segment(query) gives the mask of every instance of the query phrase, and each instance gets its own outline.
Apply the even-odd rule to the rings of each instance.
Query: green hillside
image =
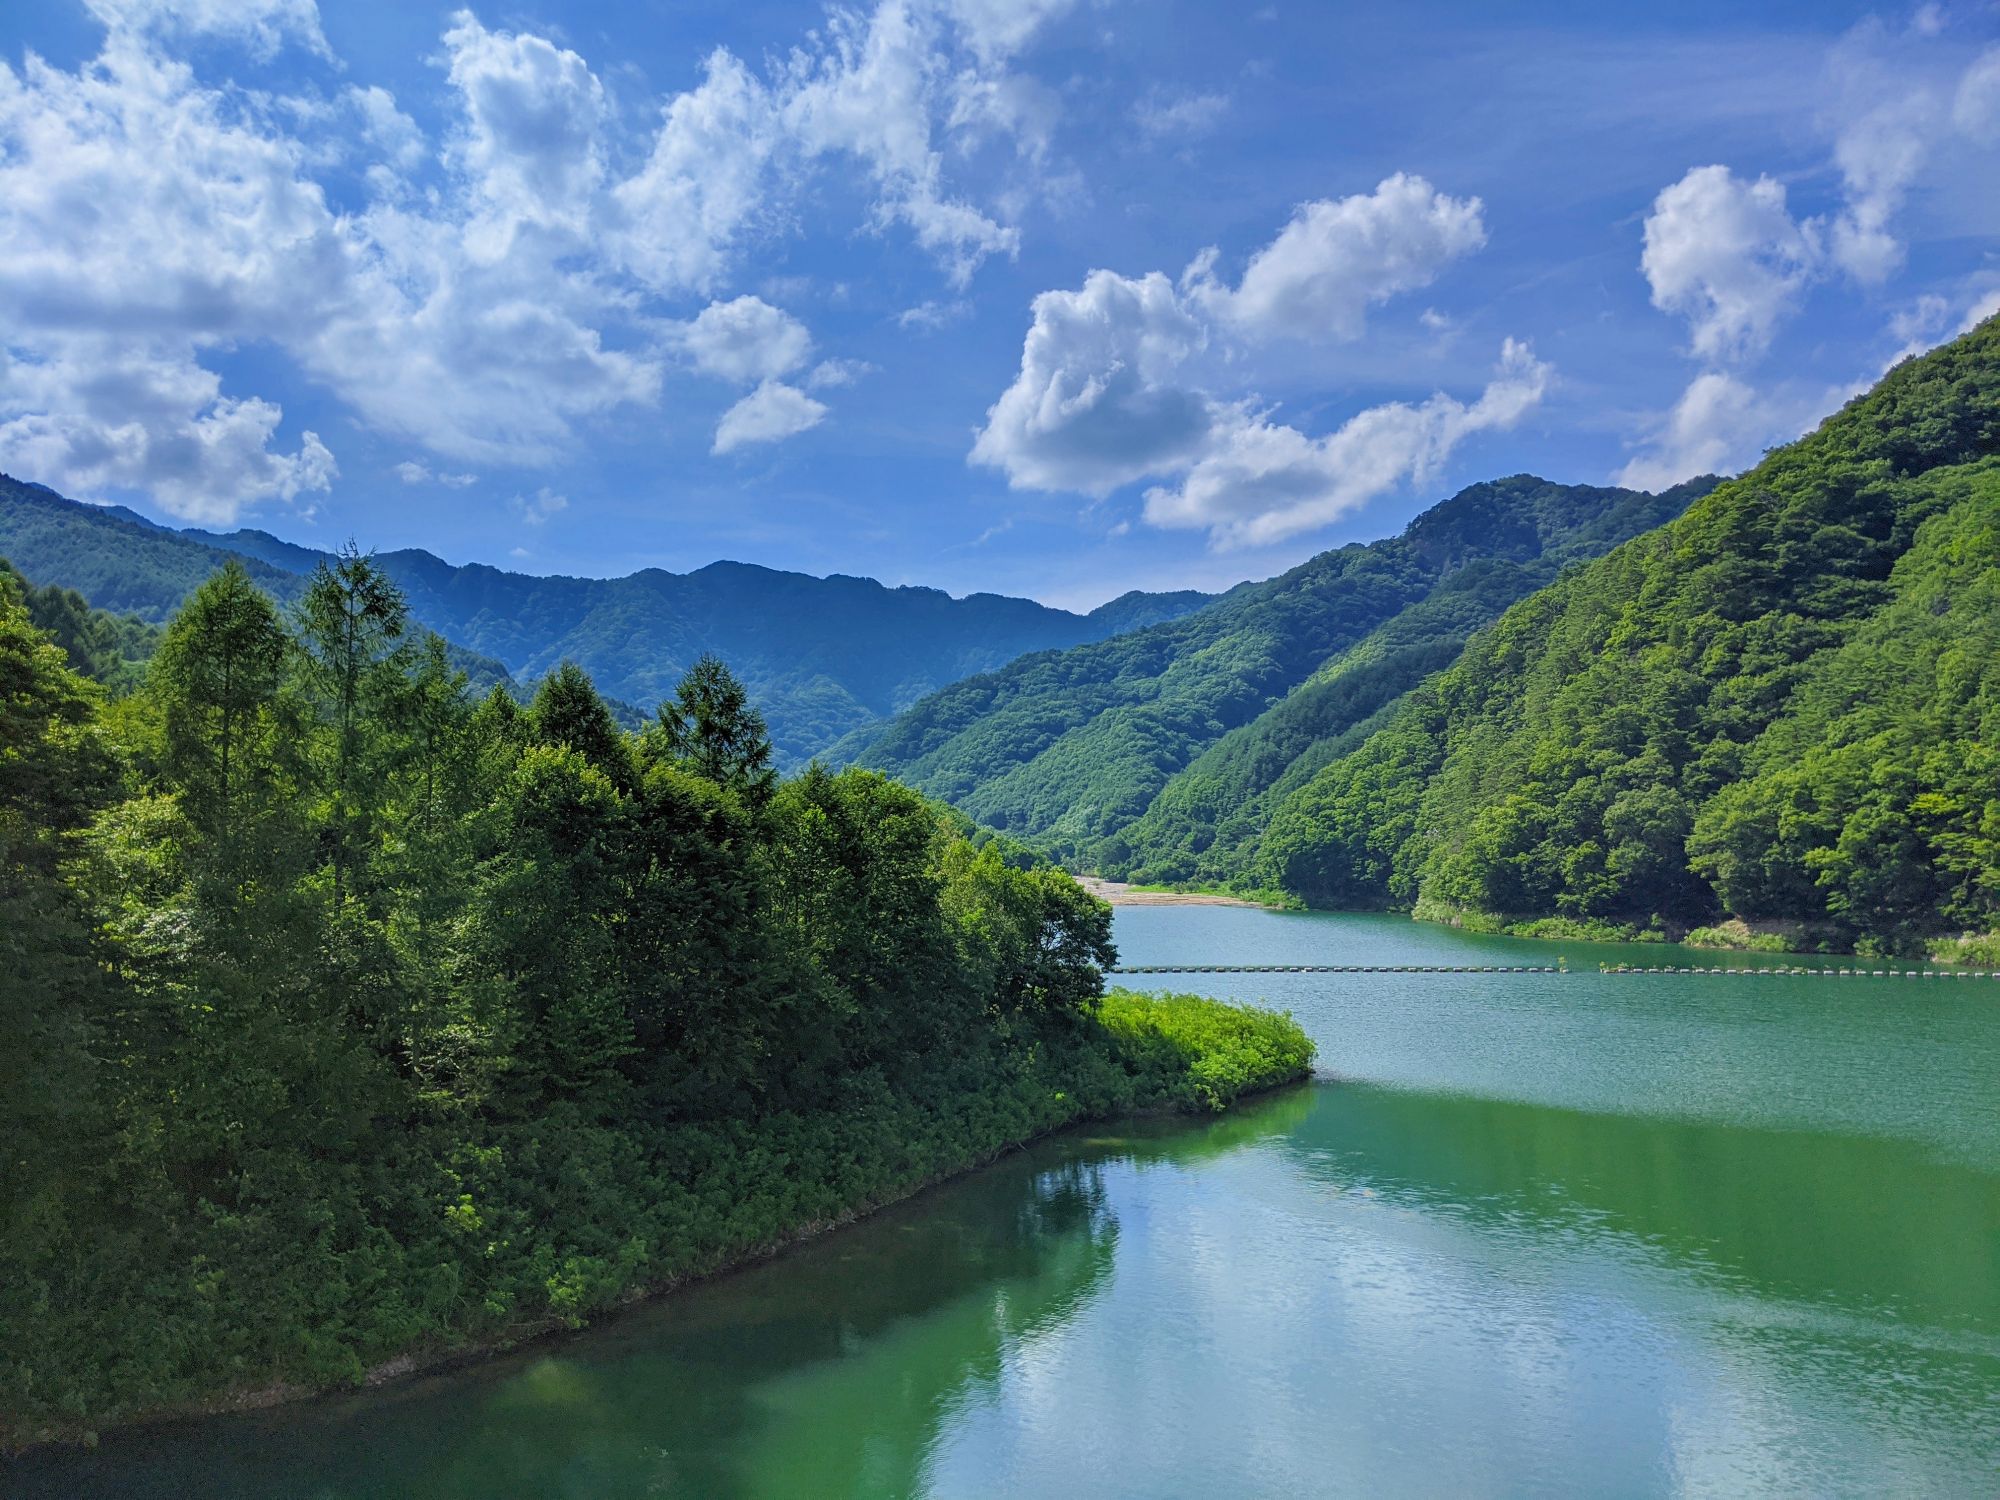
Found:
[[[1594,556],[1680,512],[1711,480],[1661,494],[1556,484],[1526,475],[1471,487],[1422,515],[1399,537],[1324,553],[1268,583],[1241,586],[1198,614],[1064,652],[1046,652],[943,689],[894,721],[845,740],[833,754],[885,771],[955,803],[979,820],[1070,859],[1164,879],[1217,878],[1227,872],[1218,847],[1235,850],[1260,823],[1264,800],[1303,781],[1325,761],[1329,746],[1450,659],[1473,631],[1577,560]]]
[[[1361,742],[1325,765],[1275,809],[1251,875],[1328,906],[1412,905],[1420,914],[1483,920],[1553,917],[1672,927],[1731,915],[1881,948],[1908,948],[1938,932],[1990,930],[2000,918],[2000,322],[1991,320],[1953,344],[1902,365],[1814,432],[1698,502],[1682,518],[1569,575],[1512,610]]]
[[[723,656],[742,677],[769,723],[782,764],[799,764],[856,728],[901,710],[942,685],[1032,652],[1090,641],[1199,609],[1210,595],[1130,593],[1085,616],[990,593],[956,599],[935,588],[887,588],[869,578],[810,576],[722,561],[681,576],[653,568],[618,579],[536,577],[479,565],[453,566],[423,550],[378,554],[376,562],[404,593],[413,619],[530,683],[571,659],[589,671],[608,696],[650,712],[704,652]],[[254,582],[282,600],[293,599],[325,554],[254,530],[222,534],[164,529],[125,511],[76,504],[44,488],[0,477],[0,550],[36,580],[75,589],[99,607],[161,622],[229,556],[241,557]]]

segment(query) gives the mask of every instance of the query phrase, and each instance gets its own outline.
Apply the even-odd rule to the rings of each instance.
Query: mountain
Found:
[[[894,720],[846,738],[831,754],[893,774],[1050,853],[1121,872],[1152,860],[1170,878],[1191,878],[1221,827],[1252,819],[1258,799],[1317,770],[1323,749],[1452,658],[1471,632],[1578,560],[1593,557],[1677,514],[1715,481],[1698,481],[1663,494],[1556,484],[1523,475],[1469,488],[1418,517],[1400,537],[1323,553],[1267,583],[1240,586],[1199,612],[1105,641],[1033,655],[941,690]],[[1127,830],[1137,830],[1147,849],[1135,852]]]
[[[2000,928],[2000,320],[1990,320],[1955,342],[1897,367],[1821,427],[1700,500],[1681,518],[1612,552],[1516,606],[1362,740],[1328,762],[1275,809],[1255,856],[1253,877],[1325,906],[1412,906],[1420,914],[1475,921],[1552,917],[1667,928],[1730,917],[1878,950],[1909,950],[1942,933]]]
[[[950,681],[996,667],[1025,652],[1075,645],[1202,608],[1211,595],[1130,593],[1085,616],[991,593],[956,599],[934,588],[884,586],[868,578],[817,577],[722,561],[681,576],[653,568],[618,579],[531,576],[480,565],[456,566],[420,550],[379,553],[375,560],[406,594],[413,620],[529,682],[568,659],[583,665],[606,695],[647,710],[670,693],[688,666],[705,651],[719,654],[745,683],[767,719],[782,761],[801,763],[855,728],[896,712]],[[159,622],[229,555],[240,557],[260,586],[289,600],[326,554],[256,531],[177,531],[0,476],[0,551],[38,581],[74,588],[99,607]]]

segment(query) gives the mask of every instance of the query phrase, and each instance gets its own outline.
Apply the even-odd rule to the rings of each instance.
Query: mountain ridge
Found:
[[[724,559],[683,574],[652,568],[611,579],[515,573],[483,563],[453,564],[420,548],[374,553],[376,563],[407,595],[413,619],[528,683],[569,659],[589,670],[607,696],[646,709],[667,696],[692,660],[709,650],[729,660],[769,720],[782,763],[800,764],[852,729],[895,712],[938,687],[1035,649],[1074,644],[1204,607],[1212,596],[1193,592],[1123,595],[1085,615],[991,592],[956,598],[942,590],[839,574],[823,577]],[[0,551],[37,582],[75,589],[98,607],[158,623],[228,556],[240,558],[259,586],[287,601],[326,553],[250,527],[228,533],[165,527],[119,508],[88,506],[46,488],[0,475]]]

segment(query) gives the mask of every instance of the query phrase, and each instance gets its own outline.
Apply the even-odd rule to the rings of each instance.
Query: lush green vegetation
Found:
[[[1083,617],[1022,599],[980,593],[959,600],[933,588],[886,588],[871,579],[837,576],[822,579],[726,561],[681,576],[652,568],[618,579],[530,576],[479,565],[453,566],[425,551],[379,554],[374,563],[403,592],[412,618],[478,658],[458,662],[481,688],[509,673],[530,684],[571,660],[587,670],[615,705],[657,703],[702,654],[717,654],[731,663],[768,721],[781,769],[800,765],[844,734],[905,707],[944,683],[998,666],[1022,653],[1090,641],[1188,613],[1209,602],[1202,593],[1126,594]],[[253,530],[221,534],[160,528],[127,511],[75,504],[42,487],[0,477],[0,550],[36,580],[74,589],[100,607],[160,622],[231,556],[280,602],[294,602],[328,555]]]
[[[1937,933],[1991,931],[2000,912],[2000,323],[1990,321],[1951,345],[1900,366],[1820,428],[1696,503],[1682,518],[1568,574],[1512,611],[1275,809],[1252,865],[1254,875],[1325,906],[1403,906],[1448,919],[1550,915],[1668,930],[1734,918],[1802,924],[1866,951],[1917,951]]]
[[[1470,487],[1417,519],[1400,538],[1324,553],[1275,580],[1240,587],[1198,614],[1099,643],[1031,656],[939,691],[890,724],[851,737],[832,752],[897,776],[1052,854],[1112,876],[1139,880],[1216,882],[1244,876],[1250,846],[1276,801],[1305,781],[1396,699],[1453,658],[1470,634],[1576,559],[1591,557],[1675,514],[1709,485],[1706,480],[1657,496],[1516,478]]]
[[[284,612],[235,564],[207,576],[161,634],[139,691],[114,701],[33,624],[12,580],[0,579],[0,1277],[0,1443],[82,1431],[136,1412],[261,1388],[310,1388],[358,1379],[371,1365],[557,1326],[851,1214],[1075,1118],[1143,1107],[1208,1108],[1306,1069],[1312,1049],[1291,1023],[1199,1001],[1101,997],[1111,914],[1067,877],[874,773],[773,775],[770,744],[740,685],[712,659],[699,661],[640,734],[622,731],[582,670],[553,670],[525,708],[502,689],[475,698],[438,639],[416,631],[384,570],[351,551],[320,567]]]
[[[160,628],[130,614],[121,616],[94,608],[77,591],[53,586],[35,587],[5,558],[0,556],[0,578],[9,579],[32,625],[62,648],[72,668],[118,694],[136,688],[159,641]]]

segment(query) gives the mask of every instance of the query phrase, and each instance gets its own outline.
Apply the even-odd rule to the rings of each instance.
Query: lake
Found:
[[[1985,1496],[2000,1492],[2000,981],[1599,975],[1605,962],[1747,964],[1756,958],[1481,937],[1386,917],[1284,914],[1228,907],[1120,908],[1116,938],[1130,963],[1571,963],[1570,975],[1276,974],[1191,976],[1175,986],[1289,1008],[1320,1044],[1320,1079],[1208,1122],[1148,1122],[1070,1133],[757,1267],[632,1311],[607,1326],[454,1374],[293,1408],[112,1435],[96,1454],[47,1453],[0,1474],[18,1495],[370,1497],[1016,1497],[1884,1495]]]

